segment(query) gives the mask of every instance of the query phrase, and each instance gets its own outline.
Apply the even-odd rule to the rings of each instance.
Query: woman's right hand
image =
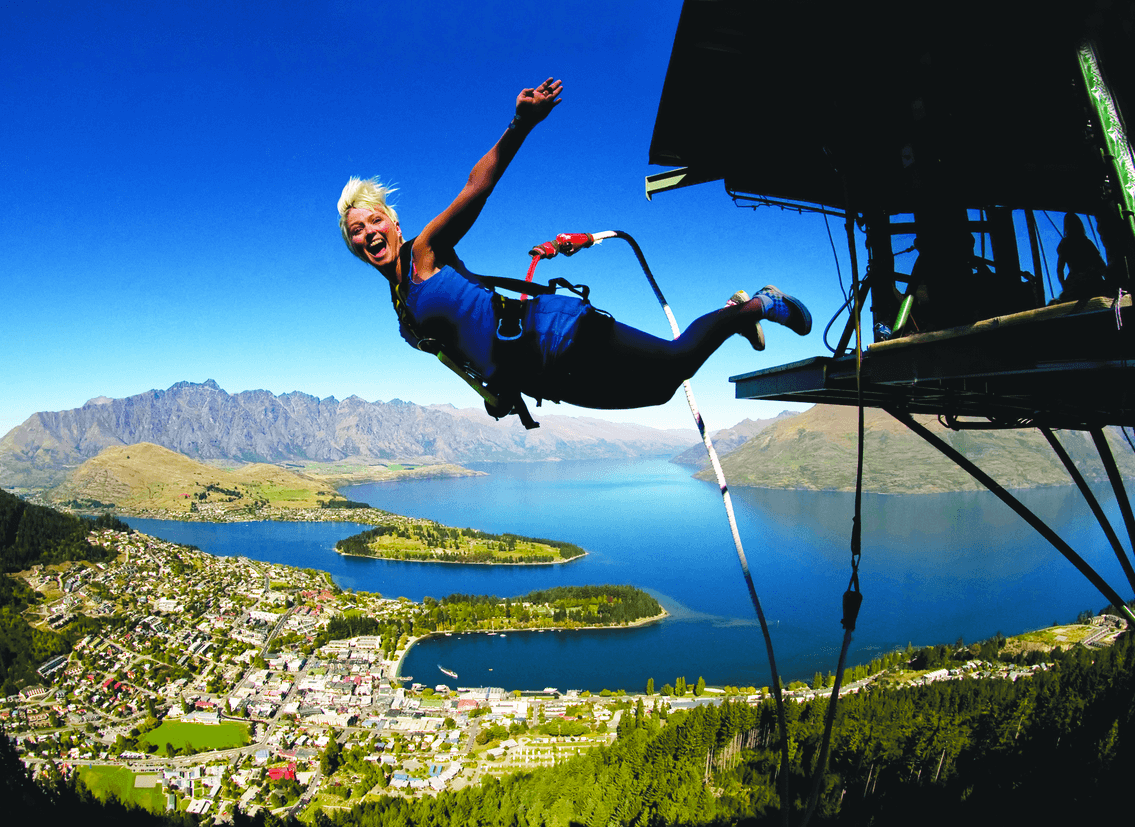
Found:
[[[474,166],[465,185],[451,204],[419,233],[413,247],[414,261],[418,279],[427,279],[439,269],[437,253],[448,257],[476,221],[486,201],[533,126],[543,120],[560,101],[563,82],[549,78],[537,87],[522,90],[516,101],[516,119],[492,148]]]
[[[562,90],[562,81],[549,78],[535,88],[527,88],[521,91],[516,100],[516,116],[521,125],[531,127],[543,120],[555,106],[561,102],[559,96]]]

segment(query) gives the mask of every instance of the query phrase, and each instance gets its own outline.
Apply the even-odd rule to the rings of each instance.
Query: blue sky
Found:
[[[728,376],[827,352],[819,335],[840,301],[833,257],[821,216],[735,208],[719,183],[644,198],[648,146],[681,7],[678,1],[578,2],[562,7],[523,1],[468,3],[73,3],[6,5],[0,30],[0,88],[6,114],[0,134],[0,269],[4,274],[0,321],[4,345],[0,435],[38,411],[71,409],[96,396],[123,397],[183,381],[215,380],[230,393],[251,389],[479,407],[479,399],[431,357],[411,351],[401,340],[382,278],[348,253],[339,236],[334,202],[349,175],[379,175],[401,187],[395,199],[406,235],[413,234],[457,194],[471,167],[508,125],[517,92],[552,75],[564,80],[563,103],[530,137],[458,252],[475,272],[524,277],[528,247],[564,231],[626,230],[638,239],[681,324],[721,304],[735,290],[773,283],[808,302],[817,325],[808,338],[769,325],[769,350],[758,356],[740,336],[727,343],[695,377],[694,388],[711,429],[774,414],[789,405],[735,400]],[[657,335],[669,335],[665,320],[626,245],[612,240],[595,249],[540,264],[537,277],[563,276],[590,284],[594,304]],[[663,427],[688,427],[690,417],[681,392],[665,407],[598,415]],[[583,413],[567,405],[542,409],[567,414]]]

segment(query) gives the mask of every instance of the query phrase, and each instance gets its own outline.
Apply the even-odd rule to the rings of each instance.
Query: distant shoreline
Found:
[[[420,636],[409,637],[406,648],[399,657],[395,664],[392,680],[402,681],[401,672],[404,662],[410,651],[417,643],[431,638],[440,636],[490,634],[495,635],[519,633],[533,633],[545,631],[558,632],[565,632],[637,628],[660,622],[671,615],[662,607],[660,614],[644,618],[625,624],[593,626],[581,626],[565,627],[559,626],[532,628],[507,628],[500,630],[472,630],[457,632],[433,631]]]
[[[82,516],[96,518],[107,512],[122,520],[141,519],[191,523],[211,523],[216,524],[266,522],[292,523],[307,522],[329,522],[357,523],[361,525],[380,525],[379,516],[371,514],[359,514],[356,512],[378,512],[384,517],[401,516],[375,508],[345,509],[282,509],[263,514],[232,513],[212,514],[202,514],[191,512],[171,512],[164,510],[157,511],[111,508],[101,511],[86,509],[67,509],[52,504],[52,507]]]

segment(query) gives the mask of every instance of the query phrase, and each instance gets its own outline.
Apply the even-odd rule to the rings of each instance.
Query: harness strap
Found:
[[[559,288],[568,290],[586,302],[589,301],[590,288],[586,285],[575,285],[563,278],[558,277],[551,280],[546,284],[523,281],[518,279],[494,276],[478,276],[481,283],[492,289],[502,289],[521,294],[526,294],[535,296],[555,294]]]
[[[515,413],[527,430],[539,428],[539,423],[532,417],[514,376],[509,376],[507,361],[517,361],[523,358],[523,318],[528,296],[552,295],[561,287],[573,293],[585,302],[589,302],[589,286],[575,285],[562,278],[553,279],[547,285],[510,278],[479,276],[479,281],[494,292],[492,301],[496,325],[494,334],[505,358],[490,386],[478,373],[449,355],[454,344],[420,336],[415,328],[413,317],[406,306],[410,282],[414,273],[412,247],[414,239],[404,241],[400,251],[402,279],[401,283],[390,282],[391,299],[400,324],[406,328],[417,342],[416,347],[420,350],[436,355],[441,362],[460,377],[483,398],[487,412],[496,419]],[[520,293],[525,297],[519,300],[496,293],[497,288]],[[528,278],[534,270],[535,258]]]

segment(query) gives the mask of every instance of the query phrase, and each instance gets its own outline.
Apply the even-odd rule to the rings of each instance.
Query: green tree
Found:
[[[650,696],[654,695],[654,681],[653,677],[648,678],[646,686],[646,695]]]
[[[326,777],[333,775],[338,769],[341,763],[341,753],[342,749],[334,732],[332,730],[330,734],[330,739],[320,759],[320,767],[322,774]]]

